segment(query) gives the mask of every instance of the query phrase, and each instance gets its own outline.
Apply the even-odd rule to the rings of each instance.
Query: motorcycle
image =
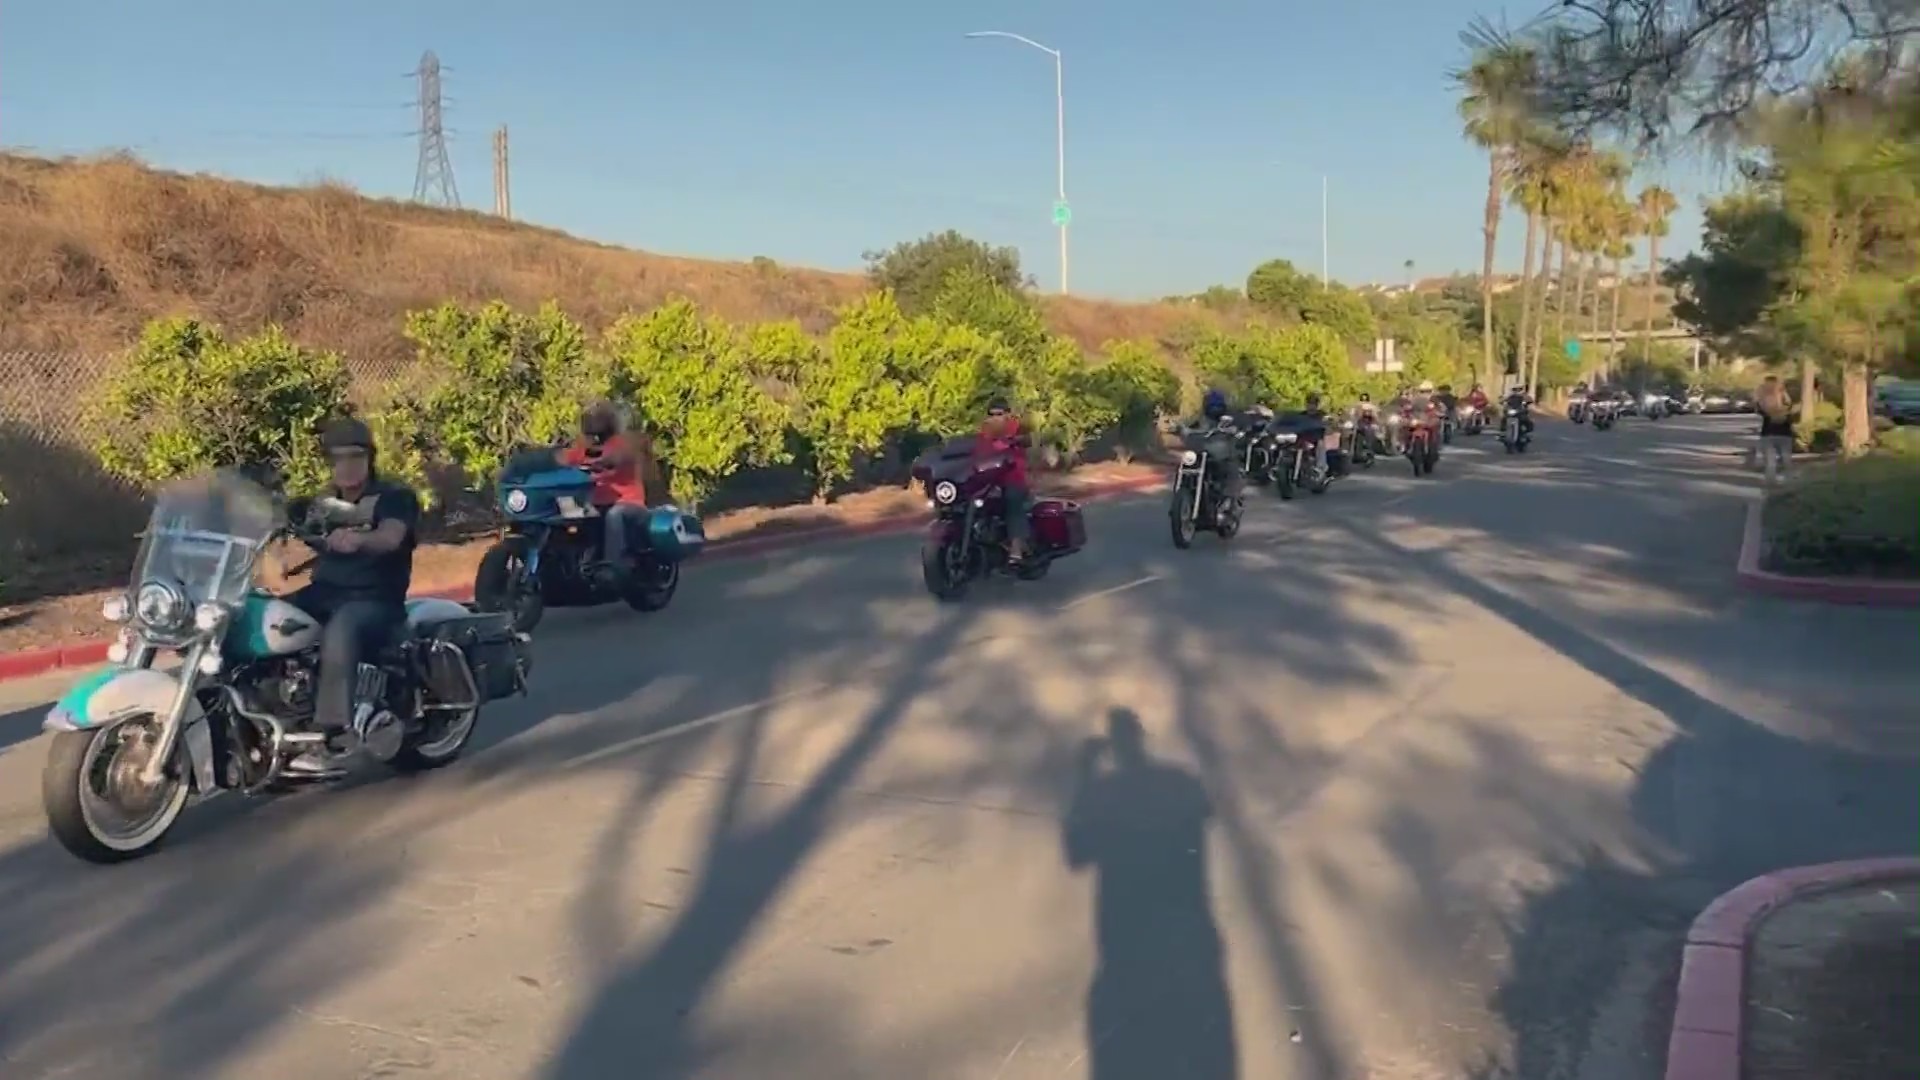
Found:
[[[1581,394],[1575,394],[1569,398],[1567,408],[1567,418],[1575,424],[1585,423],[1589,414],[1589,399],[1587,395]]]
[[[81,680],[54,703],[42,726],[53,735],[43,773],[43,805],[51,833],[71,854],[93,863],[115,863],[143,856],[157,849],[187,807],[229,790],[251,795],[342,778],[362,761],[380,762],[401,773],[439,769],[458,758],[473,737],[482,706],[524,690],[531,666],[530,639],[502,615],[481,613],[449,600],[409,600],[404,625],[385,649],[358,667],[351,728],[331,742],[312,725],[322,621],[254,584],[259,557],[271,543],[289,537],[320,552],[330,529],[369,524],[361,507],[332,498],[317,500],[301,525],[288,524],[277,497],[237,472],[221,471],[173,483],[157,495],[126,592],[107,598],[102,616],[121,627],[108,652],[110,666]],[[316,751],[324,757],[324,769],[288,771],[292,759]],[[183,658],[176,673],[155,666],[163,649]]]
[[[1484,432],[1486,418],[1484,410],[1471,403],[1463,402],[1458,408],[1460,433],[1477,437]]]
[[[1663,394],[1649,392],[1643,395],[1641,402],[1641,413],[1645,418],[1656,421],[1664,417],[1667,412],[1667,401]]]
[[[1524,453],[1533,436],[1526,429],[1523,412],[1516,408],[1509,408],[1504,411],[1500,439],[1507,453]]]
[[[1244,476],[1251,482],[1264,486],[1274,483],[1280,470],[1281,454],[1279,443],[1271,429],[1273,414],[1261,406],[1248,411],[1248,427],[1240,437],[1240,451]]]
[[[1304,488],[1317,495],[1327,492],[1332,480],[1333,451],[1329,449],[1329,465],[1327,471],[1322,472],[1317,465],[1317,437],[1309,432],[1288,430],[1274,436],[1280,445],[1280,463],[1276,489],[1283,499],[1292,499],[1297,490]]]
[[[1052,562],[1080,551],[1086,545],[1086,529],[1082,507],[1068,499],[1036,498],[1028,511],[1030,539],[1027,557],[1016,562],[1011,558],[1002,485],[1011,458],[977,459],[974,437],[960,437],[926,452],[912,465],[911,476],[923,484],[934,516],[922,547],[922,571],[927,590],[940,600],[958,600],[975,580],[990,574],[1006,574],[1032,582],[1046,576]],[[1025,435],[1017,439],[1020,450],[1030,444]]]
[[[1355,467],[1369,470],[1376,460],[1376,437],[1370,420],[1357,420],[1350,418],[1342,421],[1342,443],[1345,461]]]
[[[1616,419],[1618,408],[1614,402],[1608,401],[1595,401],[1591,407],[1592,426],[1597,431],[1606,431],[1612,428]]]
[[[1445,445],[1451,445],[1459,424],[1458,413],[1458,406],[1453,404],[1442,404],[1441,409],[1441,442]]]
[[[1225,542],[1239,532],[1244,508],[1241,497],[1227,495],[1217,462],[1234,453],[1233,435],[1230,431],[1217,428],[1186,432],[1186,445],[1177,464],[1169,510],[1171,538],[1176,548],[1187,549],[1201,529],[1213,531]],[[1293,432],[1280,432],[1273,436],[1284,452],[1287,445],[1299,439]],[[1283,478],[1279,481],[1283,497],[1290,497],[1289,481]]]
[[[480,610],[511,613],[516,631],[531,632],[548,606],[594,606],[620,600],[636,611],[651,612],[666,608],[678,589],[681,563],[699,554],[706,540],[700,519],[669,505],[650,510],[643,535],[632,538],[625,566],[615,567],[605,559],[606,514],[590,500],[595,480],[590,470],[554,464],[551,450],[532,450],[513,456],[499,481],[501,505],[507,521],[507,535],[484,554],[475,576],[474,597]]]
[[[1440,455],[1440,441],[1437,437],[1435,420],[1403,417],[1399,426],[1404,432],[1405,447],[1404,453],[1410,462],[1416,477],[1430,476],[1437,465]]]

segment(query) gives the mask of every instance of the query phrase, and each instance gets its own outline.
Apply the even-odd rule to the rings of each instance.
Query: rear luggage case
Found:
[[[1086,545],[1086,529],[1082,507],[1076,502],[1058,499],[1039,499],[1034,503],[1030,516],[1034,538],[1041,549],[1054,554],[1075,553]]]
[[[482,705],[523,691],[531,662],[530,649],[515,630],[510,613],[477,613],[469,617],[452,620],[432,627],[430,639],[458,646],[465,657]],[[428,660],[427,678],[430,689],[443,701],[464,700],[465,693],[456,674],[443,666],[452,659],[445,652],[435,652]]]

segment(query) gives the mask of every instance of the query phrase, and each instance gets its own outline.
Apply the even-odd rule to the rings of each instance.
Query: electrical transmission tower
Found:
[[[511,221],[512,213],[508,137],[508,128],[502,124],[493,135],[495,215]]]
[[[458,209],[460,201],[452,167],[449,159],[443,122],[441,67],[436,55],[430,50],[423,54],[419,66],[413,74],[417,78],[419,91],[419,146],[416,179],[413,197],[415,202]]]

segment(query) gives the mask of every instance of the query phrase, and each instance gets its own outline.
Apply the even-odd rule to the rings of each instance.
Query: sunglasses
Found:
[[[998,418],[1008,416],[1008,410],[1002,409],[989,409],[986,415],[993,418]]]
[[[337,463],[365,461],[368,457],[368,450],[357,448],[332,450],[327,455],[330,462]]]

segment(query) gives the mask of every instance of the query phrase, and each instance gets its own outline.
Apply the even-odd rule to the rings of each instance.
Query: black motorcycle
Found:
[[[1363,469],[1371,469],[1377,457],[1378,437],[1371,423],[1349,418],[1341,423],[1342,434],[1341,441],[1344,461],[1353,467]]]
[[[1596,430],[1601,431],[1610,430],[1615,423],[1618,407],[1616,403],[1610,400],[1597,400],[1590,403],[1589,410],[1592,427]]]
[[[1273,418],[1271,413],[1254,409],[1245,418],[1238,439],[1237,455],[1240,459],[1243,473],[1247,480],[1262,486],[1275,483],[1282,455],[1272,427]]]
[[[1302,487],[1316,494],[1324,494],[1332,481],[1332,455],[1329,453],[1329,469],[1322,473],[1316,462],[1319,440],[1323,437],[1324,421],[1302,416],[1292,416],[1276,423],[1279,429],[1275,437],[1280,447],[1280,467],[1276,478],[1277,490],[1283,499],[1291,499]]]
[[[1242,497],[1227,492],[1227,476],[1221,463],[1233,460],[1238,452],[1236,433],[1230,429],[1217,426],[1206,430],[1187,432],[1184,437],[1185,447],[1177,464],[1169,510],[1171,538],[1176,548],[1187,549],[1202,529],[1215,532],[1222,540],[1229,540],[1239,531],[1244,507]]]

